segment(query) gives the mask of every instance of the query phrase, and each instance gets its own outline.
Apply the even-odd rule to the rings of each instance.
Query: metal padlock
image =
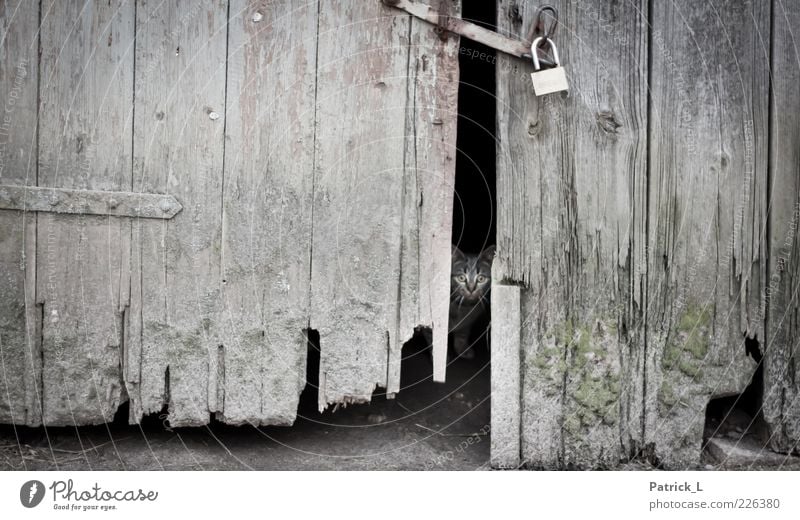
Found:
[[[554,42],[550,39],[547,40],[552,50],[554,60],[556,67],[542,70],[539,60],[537,50],[537,46],[544,37],[538,37],[533,42],[531,48],[532,57],[535,70],[531,75],[534,91],[537,96],[568,90],[568,85],[564,67],[561,66],[557,50]]]

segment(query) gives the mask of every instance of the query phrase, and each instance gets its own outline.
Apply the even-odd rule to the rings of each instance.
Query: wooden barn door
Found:
[[[15,101],[13,118],[2,133],[0,236],[0,359],[0,423],[74,425],[109,422],[122,403],[130,401],[130,422],[164,410],[172,426],[207,424],[212,416],[231,424],[292,424],[306,378],[307,330],[319,330],[321,347],[319,405],[369,401],[377,386],[391,394],[399,391],[401,348],[419,325],[434,327],[436,379],[444,378],[449,285],[451,209],[454,183],[458,40],[378,2],[217,0],[201,3],[181,0],[168,2],[6,2],[0,9],[8,51],[0,59],[0,93]],[[458,16],[460,2],[439,0],[435,8]]]
[[[742,393],[759,365],[745,350],[745,338],[757,339],[764,358],[763,414],[769,426],[771,446],[784,452],[798,449],[797,306],[798,122],[786,110],[799,102],[786,71],[796,76],[796,60],[787,35],[799,13],[780,2],[747,1],[693,2],[558,1],[560,24],[555,40],[569,77],[570,93],[536,98],[531,90],[531,64],[504,55],[498,61],[498,251],[494,269],[492,351],[492,453],[495,466],[571,467],[612,465],[637,455],[679,468],[699,461],[707,403],[712,398]],[[499,31],[523,38],[539,2],[531,0],[499,0]],[[769,61],[776,72],[771,104]],[[508,383],[519,373],[519,385]]]

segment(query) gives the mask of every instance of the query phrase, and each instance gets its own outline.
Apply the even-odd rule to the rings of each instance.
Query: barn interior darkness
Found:
[[[742,393],[713,399],[709,403],[706,408],[706,416],[704,436],[704,449],[708,449],[708,441],[713,438],[725,438],[733,440],[740,444],[759,450],[769,445],[769,432],[763,416],[763,356],[760,343],[757,338],[743,337],[743,354],[752,358],[757,364],[750,382]]]
[[[494,244],[495,230],[495,188],[496,152],[495,129],[496,125],[495,68],[495,50],[462,37],[459,54],[460,80],[458,100],[458,115],[456,173],[456,183],[453,218],[453,243],[466,252],[477,253],[487,246]],[[496,7],[493,2],[474,0],[464,0],[462,17],[492,30],[496,30]]]

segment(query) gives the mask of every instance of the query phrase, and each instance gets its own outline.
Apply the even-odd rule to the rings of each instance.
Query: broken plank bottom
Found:
[[[318,405],[320,411],[324,411],[330,404],[350,404],[369,403],[378,387],[387,388],[388,358],[390,354],[388,332],[375,330],[369,326],[369,330],[360,332],[332,330],[325,328],[320,329],[320,359]],[[348,345],[355,349],[355,353],[348,351],[343,353],[334,347],[338,345]]]
[[[246,424],[257,425],[292,425],[296,418],[300,395],[306,385],[307,341],[306,333],[298,325],[294,327],[281,327],[277,329],[254,329],[231,337],[219,357],[217,373],[213,373],[209,388],[217,388],[217,407],[220,411],[215,415],[218,420],[227,424],[238,425]]]

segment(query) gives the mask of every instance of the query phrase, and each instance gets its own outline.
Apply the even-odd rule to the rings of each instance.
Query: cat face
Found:
[[[453,245],[452,250],[451,285],[451,301],[461,304],[468,304],[473,305],[479,302],[489,292],[491,285],[491,266],[495,251],[495,246],[489,247],[477,255],[466,254],[460,251],[457,247]]]

